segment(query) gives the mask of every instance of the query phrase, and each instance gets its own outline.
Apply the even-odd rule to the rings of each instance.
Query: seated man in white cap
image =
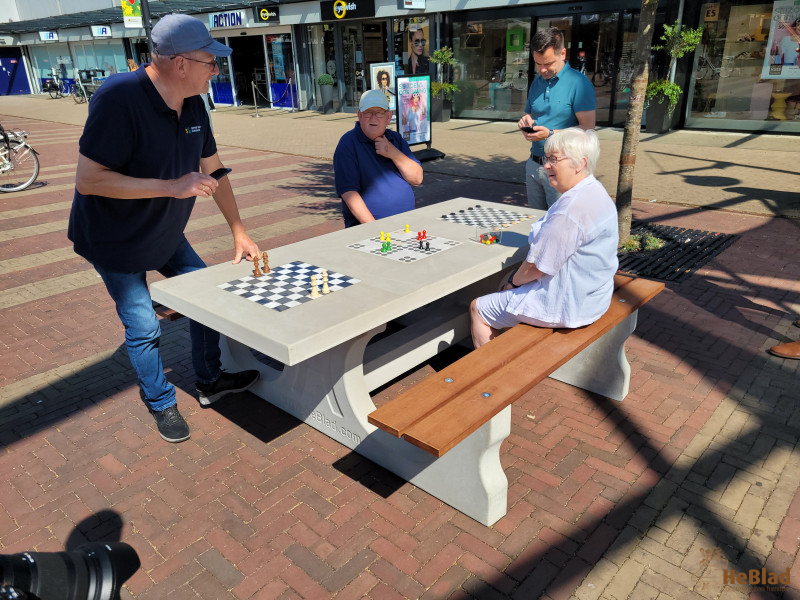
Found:
[[[127,352],[137,376],[142,397],[154,417],[159,434],[168,442],[182,442],[190,437],[190,430],[177,408],[175,387],[165,378],[159,348],[160,328],[147,287],[146,271],[157,271],[168,278],[205,267],[183,233],[197,197],[213,199],[231,228],[235,262],[260,255],[258,247],[245,231],[227,175],[217,179],[210,175],[222,166],[201,94],[208,91],[209,81],[218,71],[217,56],[230,56],[232,49],[214,40],[203,22],[189,15],[167,14],[152,28],[153,61],[134,72],[112,75],[93,96],[79,147],[75,193],[67,232],[76,252],[90,262],[103,280],[124,327]],[[219,333],[191,320],[189,327],[198,399],[202,406],[251,387],[260,376],[257,370],[229,373],[221,371]]]
[[[334,154],[334,164],[336,192],[342,199],[342,211],[346,228],[352,226],[415,209],[415,199],[411,185],[421,185],[423,178],[423,169],[412,153],[407,143],[398,132],[387,129],[392,117],[387,97],[380,88],[363,93],[359,105],[358,122],[353,129],[342,136]]]

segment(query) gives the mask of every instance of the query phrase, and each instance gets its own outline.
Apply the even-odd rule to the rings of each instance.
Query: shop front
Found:
[[[564,33],[568,61],[571,67],[584,73],[593,83],[597,98],[597,124],[621,126],[625,120],[629,98],[639,12],[632,3],[605,3],[601,5],[589,2],[581,6],[557,4],[523,8],[456,13],[452,15],[452,44],[455,58],[454,81],[459,88],[453,99],[453,113],[455,117],[480,119],[517,120],[524,112],[529,86],[536,74],[530,51],[530,39],[536,31],[555,26]]]
[[[218,41],[229,46],[232,50],[230,57],[217,57],[219,72],[211,81],[211,97],[216,105],[252,105],[279,107],[297,107],[297,93],[294,79],[295,75],[294,45],[290,26],[280,24],[279,7],[271,5],[264,5],[249,9],[230,10],[203,15],[212,36]]]
[[[740,1],[702,4],[696,21],[705,29],[703,41],[696,51],[691,79],[686,124],[689,128],[800,133],[800,4],[792,1],[781,0],[771,3],[763,3]]]
[[[390,62],[389,46],[391,19],[375,19],[375,0],[357,0],[346,2],[339,0],[320,1],[320,23],[304,26],[304,33],[308,48],[307,64],[310,71],[310,92],[308,102],[310,106],[322,106],[322,91],[318,82],[320,75],[329,74],[334,80],[334,110],[342,112],[356,112],[361,95],[373,87],[369,78],[370,68],[376,64],[394,63],[393,56]]]

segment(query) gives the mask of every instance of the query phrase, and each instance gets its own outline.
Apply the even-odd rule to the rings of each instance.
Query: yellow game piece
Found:
[[[385,232],[381,231],[380,234],[380,241],[385,241]]]
[[[409,224],[406,224],[405,227],[405,233],[410,233],[410,228]]]
[[[390,243],[391,241],[390,235],[388,232],[386,235],[386,241]]]

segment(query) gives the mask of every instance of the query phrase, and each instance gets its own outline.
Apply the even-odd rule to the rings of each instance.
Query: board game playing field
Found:
[[[466,225],[475,226],[481,228],[490,228],[507,227],[523,220],[532,219],[533,216],[511,210],[481,205],[477,205],[443,215],[439,219]]]
[[[429,235],[422,240],[422,248],[420,248],[420,242],[417,238],[418,232],[405,233],[403,230],[389,232],[391,243],[391,250],[382,252],[383,243],[378,235],[349,245],[348,248],[371,254],[392,260],[408,263],[417,261],[461,244],[461,242],[441,237]]]
[[[272,269],[270,273],[257,277],[250,275],[219,285],[218,287],[248,300],[281,312],[309,301],[325,297],[322,292],[323,286],[322,274],[323,268],[299,261],[295,261]],[[359,280],[337,272],[328,272],[328,286],[331,294],[360,282]],[[311,297],[311,275],[317,275],[318,298]]]

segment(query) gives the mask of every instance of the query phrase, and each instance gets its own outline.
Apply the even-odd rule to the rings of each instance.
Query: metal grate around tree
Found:
[[[730,246],[738,239],[739,235],[698,230],[633,221],[630,235],[644,235],[648,233],[665,241],[665,246],[656,250],[646,250],[619,254],[619,270],[624,273],[668,281],[680,281],[686,278]]]

